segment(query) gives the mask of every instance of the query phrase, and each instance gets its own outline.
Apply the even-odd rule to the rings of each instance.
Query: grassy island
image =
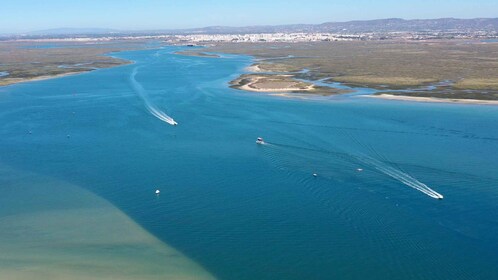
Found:
[[[329,83],[338,82],[354,87],[369,87],[381,90],[404,90],[395,94],[398,95],[456,99],[498,100],[498,43],[483,43],[479,41],[448,40],[444,41],[405,42],[399,41],[373,41],[294,43],[226,43],[211,47],[209,51],[253,55],[258,62],[248,70],[255,73],[270,73],[276,79],[284,75],[311,80],[321,79]],[[420,88],[430,88],[430,90],[420,90]]]

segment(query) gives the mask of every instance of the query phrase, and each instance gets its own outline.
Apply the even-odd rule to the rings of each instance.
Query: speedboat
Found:
[[[256,144],[265,144],[265,143],[263,139],[264,138],[258,137],[256,141]]]

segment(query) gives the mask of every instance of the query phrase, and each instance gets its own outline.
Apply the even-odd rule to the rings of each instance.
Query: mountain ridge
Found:
[[[105,28],[60,28],[27,32],[26,35],[82,35],[97,34],[101,35],[110,34],[169,34],[173,35],[182,34],[228,34],[239,33],[243,34],[254,33],[285,33],[308,32],[335,33],[386,32],[407,32],[440,31],[444,32],[455,31],[475,32],[477,31],[498,32],[498,18],[479,18],[467,19],[449,18],[427,19],[413,19],[407,20],[399,18],[389,18],[385,19],[365,20],[357,20],[342,22],[327,22],[319,24],[297,24],[275,25],[258,25],[237,27],[227,26],[210,26],[199,28],[175,29],[139,30],[121,30]]]

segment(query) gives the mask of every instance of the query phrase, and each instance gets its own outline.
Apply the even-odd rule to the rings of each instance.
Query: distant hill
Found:
[[[196,33],[215,34],[238,33],[265,33],[288,32],[349,32],[391,32],[414,31],[468,31],[498,31],[498,18],[457,19],[453,18],[407,20],[396,18],[390,19],[369,20],[361,21],[337,22],[330,22],[319,24],[298,24],[290,25],[268,26],[229,27],[219,26],[208,27],[196,29],[176,30],[173,32],[182,33]]]
[[[341,23],[335,23],[333,22],[316,25],[320,30],[339,31],[344,30],[361,32],[372,31],[380,32],[381,31],[387,32],[408,31],[452,31],[456,30],[461,31],[498,31],[498,18],[457,19],[452,18],[407,20],[396,18],[391,19],[387,19],[363,21],[353,21]]]
[[[371,32],[412,32],[435,31],[448,32],[452,31],[471,32],[479,31],[498,32],[498,18],[486,18],[464,19],[449,18],[433,19],[422,19],[406,20],[398,18],[385,19],[341,22],[330,22],[319,24],[300,24],[268,26],[252,26],[240,27],[214,26],[201,28],[185,29],[150,30],[132,31],[98,28],[63,28],[44,30],[26,33],[29,36],[52,36],[75,35],[95,35],[102,36],[111,35],[115,36],[124,35],[178,34],[228,34],[269,33],[312,32],[350,33]]]

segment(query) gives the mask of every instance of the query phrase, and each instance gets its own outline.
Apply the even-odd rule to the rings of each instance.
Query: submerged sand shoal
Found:
[[[189,51],[185,50],[187,51],[178,51],[173,54],[179,55],[190,56],[198,57],[213,58],[220,58],[220,56],[216,54],[214,54],[198,51]]]
[[[151,235],[110,203],[99,197],[76,186],[48,178],[22,172],[14,172],[10,169],[0,168],[0,180],[2,187],[0,191],[0,271],[0,279],[33,280],[109,280],[114,279],[139,280],[180,279],[182,280],[215,279],[206,270],[176,250]]]

